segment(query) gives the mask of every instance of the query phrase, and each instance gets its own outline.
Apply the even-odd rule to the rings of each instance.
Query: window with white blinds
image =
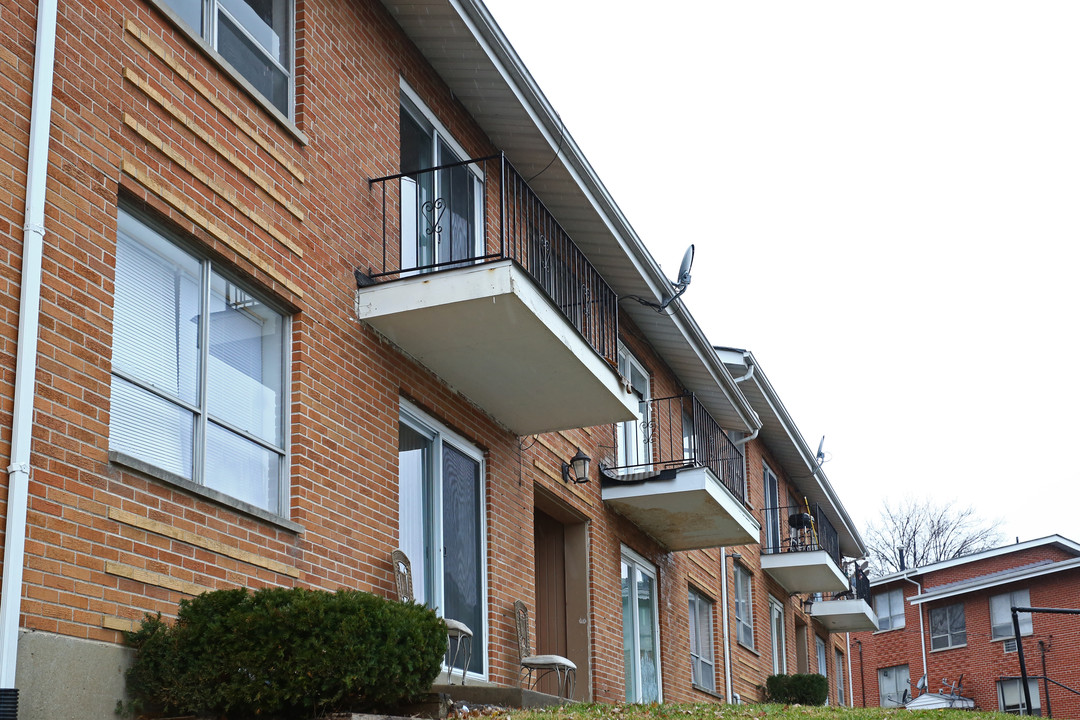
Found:
[[[118,227],[115,285],[110,449],[277,515],[283,506],[286,318],[217,270],[208,259],[197,258],[136,217],[121,210]]]

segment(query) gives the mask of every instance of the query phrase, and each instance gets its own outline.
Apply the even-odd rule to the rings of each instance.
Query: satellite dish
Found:
[[[824,455],[823,450],[824,436],[822,436],[817,450],[816,457],[819,466],[823,463],[825,458]]]
[[[662,303],[656,303],[650,300],[634,295],[622,296],[618,299],[632,299],[661,313],[676,299],[684,293],[691,281],[690,273],[695,253],[695,247],[692,243],[684,254],[680,267],[677,281],[673,282],[669,281],[674,291],[672,295],[663,299]]]
[[[680,266],[678,278],[673,285],[677,287],[684,288],[689,284],[691,279],[690,272],[693,263],[695,251],[695,247],[692,243],[685,252]]]
[[[926,690],[926,676],[925,674],[917,681],[916,688],[921,691]]]

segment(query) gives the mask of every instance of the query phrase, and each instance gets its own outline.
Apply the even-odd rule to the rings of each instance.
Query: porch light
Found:
[[[589,482],[588,474],[591,458],[585,455],[579,448],[575,456],[568,462],[561,465],[563,481],[567,483],[583,484]]]

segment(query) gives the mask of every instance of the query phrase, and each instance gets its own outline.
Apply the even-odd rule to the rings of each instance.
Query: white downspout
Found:
[[[722,569],[721,576],[721,596],[723,632],[723,651],[725,686],[725,699],[728,704],[732,704],[732,679],[730,655],[730,632],[728,602],[728,594],[727,571],[729,556],[725,548],[721,548]]]
[[[3,571],[0,589],[0,691],[14,690],[21,603],[33,416],[39,321],[46,189],[57,22],[57,0],[39,0],[26,184],[20,308],[17,344],[10,460],[8,475],[7,515]]]
[[[922,661],[923,676],[927,676],[927,662],[923,612],[923,604],[918,604],[920,631],[920,642]],[[915,585],[918,589],[918,593],[921,595],[923,591],[921,584],[911,579],[905,575],[902,579]]]
[[[848,690],[848,707],[854,707],[854,691],[852,669],[852,654],[850,632],[845,633],[846,645],[846,650],[845,654],[847,662]]]

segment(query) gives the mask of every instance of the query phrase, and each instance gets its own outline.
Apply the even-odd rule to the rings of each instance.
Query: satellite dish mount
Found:
[[[653,308],[658,312],[663,312],[669,304],[682,295],[688,287],[691,281],[690,273],[694,258],[695,247],[692,243],[684,254],[680,267],[677,281],[670,283],[674,292],[660,303],[656,303],[637,296],[625,296],[645,305]]]

